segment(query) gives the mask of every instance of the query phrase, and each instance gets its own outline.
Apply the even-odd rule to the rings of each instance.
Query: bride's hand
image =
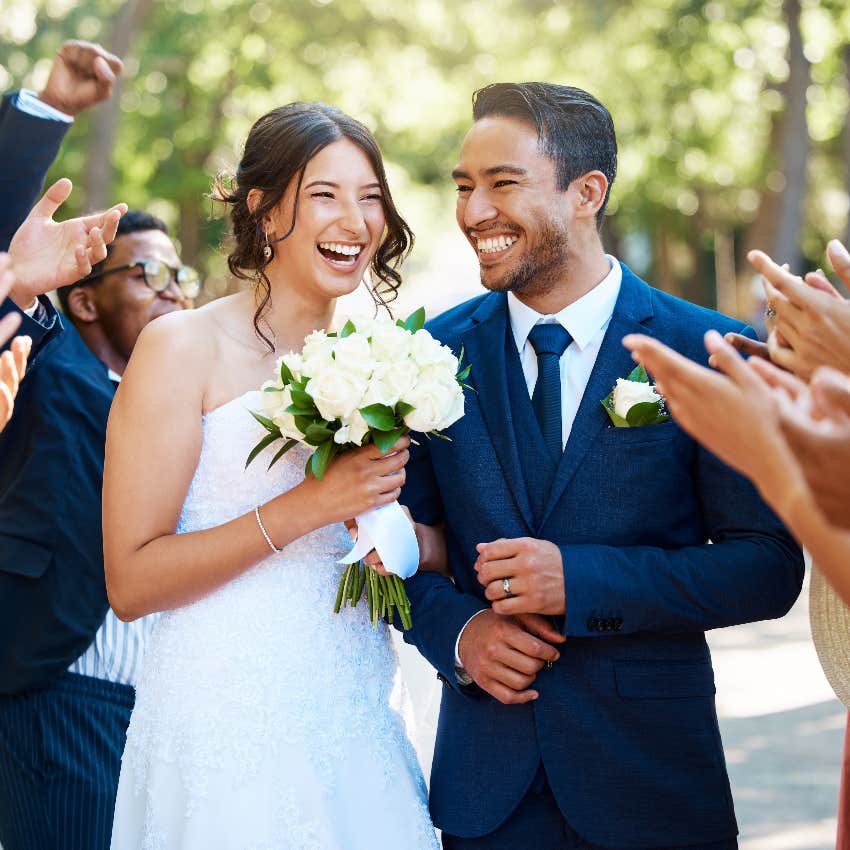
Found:
[[[391,503],[397,499],[405,480],[405,466],[409,457],[410,438],[406,436],[401,438],[384,454],[373,444],[346,452],[331,462],[321,482],[310,475],[303,483],[322,515],[324,525],[344,521],[374,508]]]

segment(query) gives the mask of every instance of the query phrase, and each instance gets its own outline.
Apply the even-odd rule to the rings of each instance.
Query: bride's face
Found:
[[[357,288],[382,240],[386,224],[381,187],[367,156],[358,146],[344,138],[327,146],[307,164],[299,190],[295,227],[288,237],[274,244],[274,258],[268,267],[269,273],[278,270],[290,284],[299,288],[308,287],[325,297],[336,298]],[[296,177],[288,187],[280,203],[269,215],[267,227],[271,238],[287,233],[291,225],[297,182]]]

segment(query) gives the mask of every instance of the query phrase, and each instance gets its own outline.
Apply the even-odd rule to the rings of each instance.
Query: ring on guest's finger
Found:
[[[510,584],[510,578],[504,578],[502,582],[503,591],[505,595],[504,598],[511,598],[513,595]]]
[[[769,319],[773,319],[777,317],[777,313],[772,303],[768,302],[766,306],[765,313],[765,317]]]

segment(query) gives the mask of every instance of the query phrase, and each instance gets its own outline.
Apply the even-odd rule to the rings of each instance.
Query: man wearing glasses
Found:
[[[166,312],[192,307],[202,285],[197,271],[182,265],[164,223],[148,213],[133,210],[123,216],[105,260],[95,265],[87,277],[58,291],[67,329],[44,347],[38,367],[20,388],[14,417],[0,437],[0,502],[17,517],[14,533],[0,532],[0,740],[0,842],[5,850],[55,847],[105,850],[109,847],[115,794],[126,730],[134,700],[134,687],[152,618],[124,624],[109,610],[104,581],[101,526],[101,492],[106,425],[111,401],[143,326]]]

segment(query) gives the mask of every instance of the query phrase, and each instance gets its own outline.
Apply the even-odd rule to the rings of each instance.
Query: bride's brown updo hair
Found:
[[[374,170],[381,188],[386,225],[385,235],[371,263],[373,285],[368,287],[377,307],[386,307],[396,296],[402,279],[398,267],[412,246],[414,238],[412,231],[397,210],[389,189],[379,146],[370,131],[362,124],[336,108],[322,103],[296,102],[275,109],[260,117],[251,128],[234,178],[228,179],[220,177],[216,180],[211,198],[231,205],[231,226],[234,245],[228,256],[228,265],[233,275],[239,279],[255,281],[262,295],[253,320],[256,333],[274,351],[274,344],[259,326],[271,299],[271,286],[264,270],[274,256],[274,242],[270,258],[264,256],[263,218],[278,204],[291,181],[297,179],[292,221],[284,238],[288,237],[295,228],[301,184],[306,164],[327,146],[343,138],[348,139],[364,152]],[[248,206],[248,194],[253,188],[262,191],[262,199],[252,212]]]

